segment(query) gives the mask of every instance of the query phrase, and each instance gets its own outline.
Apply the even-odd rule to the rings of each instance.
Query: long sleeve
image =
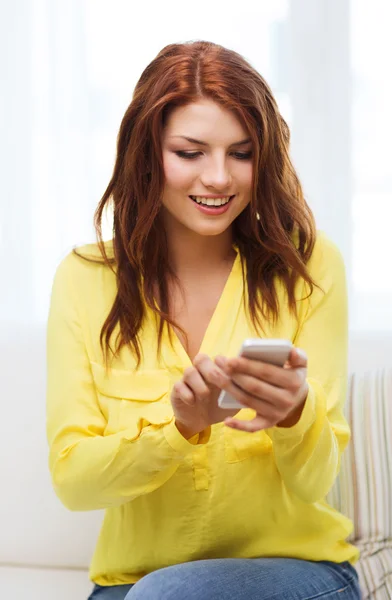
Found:
[[[150,424],[143,419],[129,424],[129,428],[110,435],[104,435],[107,422],[99,404],[86,345],[83,318],[84,312],[79,306],[75,287],[72,282],[72,271],[76,258],[70,255],[60,265],[54,279],[47,330],[47,434],[49,445],[49,466],[55,491],[63,503],[71,510],[89,510],[113,507],[127,502],[143,494],[147,494],[161,486],[173,475],[184,458],[191,451],[195,443],[206,443],[203,439],[186,441],[178,431],[172,415]]]
[[[277,467],[287,488],[305,502],[311,503],[323,499],[331,488],[339,471],[341,454],[349,442],[350,434],[348,425],[343,413],[347,382],[347,349],[348,337],[346,281],[343,260],[337,248],[322,235],[317,241],[309,266],[310,274],[323,291],[315,287],[310,299],[302,301],[300,323],[295,342],[296,347],[301,348],[308,354],[308,376],[309,392],[300,420],[291,428],[274,427],[267,431],[273,442],[274,455]]]

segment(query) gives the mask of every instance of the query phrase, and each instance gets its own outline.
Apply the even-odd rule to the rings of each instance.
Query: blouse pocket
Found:
[[[225,457],[228,463],[236,463],[254,457],[258,457],[272,453],[272,441],[264,430],[251,433],[238,430],[225,426],[224,431]],[[256,412],[251,409],[242,409],[234,418],[242,420],[249,420],[253,418]]]
[[[102,365],[95,363],[91,363],[92,372],[99,398],[101,408],[107,420],[107,426],[105,430],[105,436],[125,430],[130,430],[131,438],[139,436],[143,428],[149,425],[160,426],[170,422],[173,417],[173,413],[169,398],[170,384],[169,374],[165,370],[155,369],[145,369],[138,371],[132,371],[112,369],[107,373]]]

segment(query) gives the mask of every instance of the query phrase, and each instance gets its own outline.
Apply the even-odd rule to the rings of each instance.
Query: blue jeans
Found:
[[[287,558],[261,558],[259,559],[213,559],[190,562],[168,567],[152,572],[133,585],[123,585],[107,587],[96,586],[88,600],[313,600],[357,600],[361,598],[356,570],[349,563],[313,562]]]

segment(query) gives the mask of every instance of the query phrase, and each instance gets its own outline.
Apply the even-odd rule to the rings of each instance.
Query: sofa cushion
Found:
[[[330,504],[354,521],[354,530],[350,540],[361,550],[361,557],[357,566],[365,599],[392,598],[392,422],[392,368],[385,368],[352,375],[345,410],[352,432],[352,440],[343,456],[340,474],[329,497]]]
[[[103,511],[94,511],[87,513],[72,513],[63,506],[53,491],[48,468],[48,447],[45,428],[46,421],[45,408],[46,387],[45,356],[45,330],[41,327],[35,331],[14,329],[7,340],[2,333],[0,351],[2,358],[1,380],[6,418],[0,439],[1,486],[2,490],[0,518],[0,564],[13,564],[21,566],[33,565],[47,567],[85,568],[89,565],[102,520]]]
[[[1,597],[10,600],[87,600],[93,588],[93,584],[89,581],[87,572],[82,570],[53,569],[8,567],[0,567]]]

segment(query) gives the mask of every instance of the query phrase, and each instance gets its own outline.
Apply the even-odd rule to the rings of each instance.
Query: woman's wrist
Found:
[[[200,431],[190,428],[186,426],[182,423],[176,419],[175,424],[178,430],[183,437],[188,440],[196,435],[200,433]]]
[[[297,407],[282,421],[277,424],[278,427],[288,428],[292,427],[297,424],[301,417],[303,412],[308,395],[309,391],[309,387],[306,383],[306,388],[303,395],[303,399]]]
[[[297,424],[300,419],[301,416],[305,405],[305,401],[304,401],[282,421],[277,424],[278,427],[287,428],[293,427],[293,426]]]

